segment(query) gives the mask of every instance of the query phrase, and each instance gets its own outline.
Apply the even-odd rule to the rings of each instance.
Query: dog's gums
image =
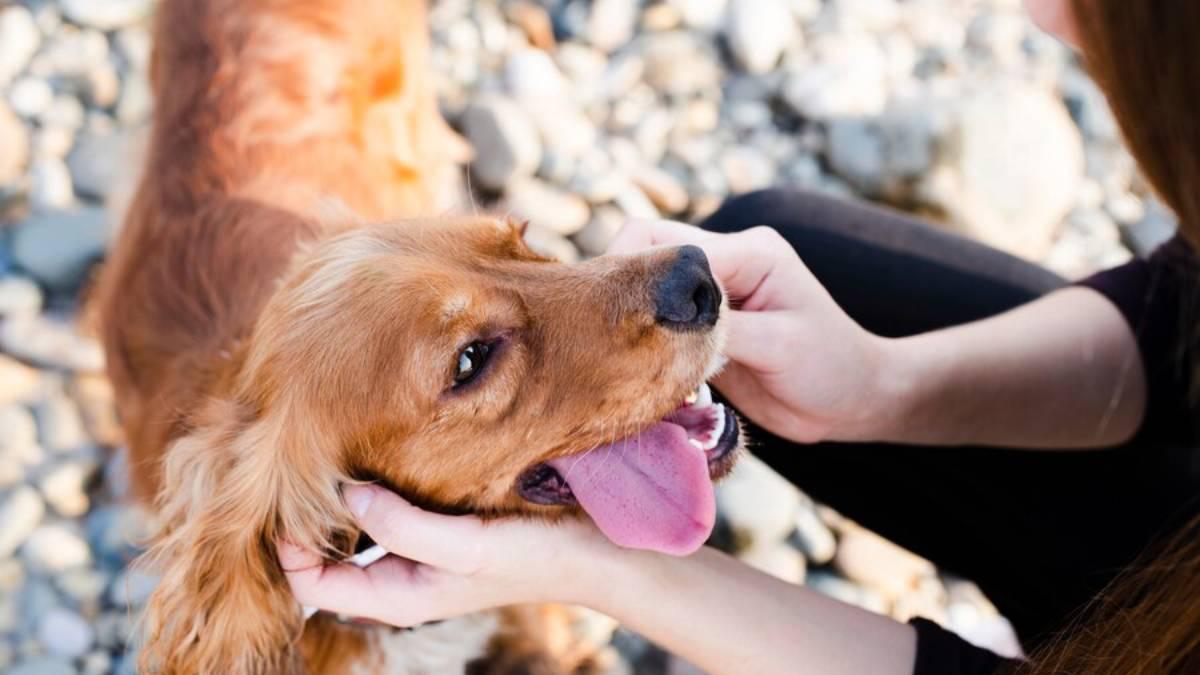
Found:
[[[654,550],[672,554],[688,554],[704,543],[712,528],[716,510],[711,481],[722,476],[730,469],[741,436],[737,418],[727,406],[713,402],[708,384],[703,384],[666,418],[630,437],[580,453],[534,465],[519,477],[516,488],[523,498],[538,505],[580,505],[606,535],[617,545]]]

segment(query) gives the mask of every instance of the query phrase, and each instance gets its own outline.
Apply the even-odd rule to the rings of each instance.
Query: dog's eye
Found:
[[[473,342],[461,351],[458,357],[457,367],[454,379],[455,386],[466,384],[475,378],[487,362],[491,349],[489,344],[481,342]]]

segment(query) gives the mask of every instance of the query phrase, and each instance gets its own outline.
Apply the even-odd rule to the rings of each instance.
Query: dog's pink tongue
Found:
[[[710,534],[715,518],[715,501],[706,458],[702,451],[688,443],[686,432],[681,426],[661,421],[639,435],[574,456],[549,462],[564,478],[578,501],[605,535],[613,542],[624,547],[653,550],[675,555],[686,555],[698,549]]]

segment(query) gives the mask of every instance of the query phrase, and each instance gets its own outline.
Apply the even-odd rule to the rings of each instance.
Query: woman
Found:
[[[1026,0],[1039,25],[1077,47],[1107,94],[1133,152],[1156,191],[1181,219],[1181,236],[1152,256],[1070,286],[1043,270],[887,212],[797,193],[765,192],[732,199],[698,229],[671,223],[632,223],[612,247],[620,253],[651,245],[693,243],[705,249],[715,272],[740,308],[731,318],[730,367],[715,381],[720,391],[757,425],[758,454],[815,497],[954,572],[975,579],[1013,622],[1033,658],[1010,664],[921,620],[902,625],[767,577],[709,549],[683,559],[616,548],[584,524],[493,523],[424,513],[379,487],[348,487],[345,498],[367,532],[421,573],[392,577],[343,566],[327,567],[284,545],[280,554],[295,591],[306,604],[404,625],[514,602],[567,601],[597,608],[712,673],[981,674],[991,672],[1129,674],[1200,672],[1200,539],[1189,534],[1200,486],[1189,410],[1194,293],[1200,286],[1191,246],[1200,242],[1200,118],[1191,111],[1200,76],[1200,4],[1186,0]],[[1176,543],[1112,580],[1155,540],[1171,531]],[[1104,602],[1089,602],[1107,586]]]

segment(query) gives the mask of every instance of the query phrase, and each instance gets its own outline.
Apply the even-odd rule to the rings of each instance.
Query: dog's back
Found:
[[[151,78],[157,101],[152,136],[140,183],[95,295],[108,359],[129,444],[137,491],[146,498],[158,488],[158,461],[166,443],[191,425],[186,415],[203,398],[221,393],[239,357],[239,346],[299,245],[322,234],[322,205],[338,201],[366,219],[433,213],[442,208],[442,180],[462,146],[438,114],[428,64],[424,0],[206,0],[167,0],[158,7]]]

